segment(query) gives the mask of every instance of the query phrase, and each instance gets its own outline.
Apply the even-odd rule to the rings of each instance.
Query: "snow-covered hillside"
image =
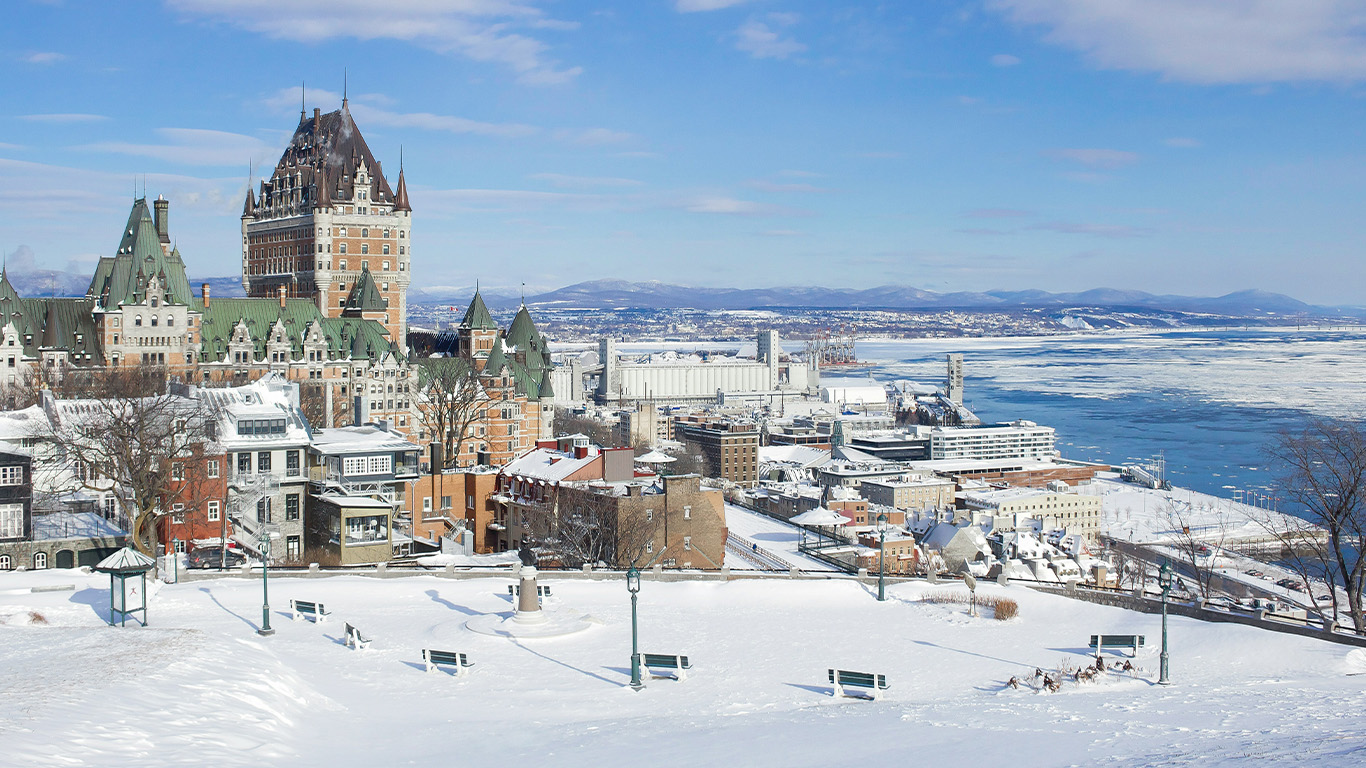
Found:
[[[163,586],[151,603],[149,628],[106,628],[108,577],[56,570],[0,575],[0,766],[296,765],[349,766],[528,764],[587,766],[1079,765],[1264,764],[1359,765],[1366,761],[1366,727],[1359,715],[1366,700],[1366,653],[1313,639],[1173,618],[1172,687],[1156,686],[1159,618],[991,584],[981,592],[1019,601],[1018,619],[968,618],[962,606],[919,602],[925,593],[944,589],[916,583],[893,586],[884,604],[869,587],[847,579],[645,582],[639,596],[642,651],[690,654],[695,666],[687,681],[654,680],[640,693],[629,689],[630,603],[624,581],[542,580],[553,587],[554,603],[590,614],[602,622],[583,633],[557,639],[513,641],[469,632],[463,622],[481,613],[510,611],[506,577],[481,579],[329,577],[271,579],[276,636],[259,638],[261,582],[235,578]],[[1136,675],[1108,673],[1098,683],[1066,684],[1058,694],[1005,688],[1008,678],[1085,663],[1090,633],[1138,633],[1148,636]],[[886,674],[892,688],[880,702],[832,697],[825,672],[831,666]],[[464,679],[423,672],[423,647],[464,651],[476,665]],[[334,614],[327,623],[291,622],[286,610],[290,596],[323,602]],[[374,639],[368,651],[351,651],[340,642],[347,621]],[[74,583],[76,591],[27,594],[25,587]]]

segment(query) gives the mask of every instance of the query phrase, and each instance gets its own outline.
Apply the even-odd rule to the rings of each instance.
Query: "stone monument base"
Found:
[[[506,614],[487,614],[475,617],[467,621],[464,626],[471,631],[483,634],[517,639],[555,637],[570,635],[584,631],[602,622],[594,617],[567,609],[543,609],[535,612],[516,611],[510,616]]]

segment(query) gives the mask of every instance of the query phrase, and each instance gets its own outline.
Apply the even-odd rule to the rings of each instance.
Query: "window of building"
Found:
[[[339,253],[343,254],[347,254],[347,243],[343,242],[339,244]],[[345,269],[345,262],[342,262],[342,269]]]
[[[288,494],[285,498],[285,517],[286,521],[297,521],[300,517],[300,498],[298,494]]]
[[[369,250],[368,243],[361,243],[361,254],[368,254]]]
[[[167,327],[174,326],[174,316],[168,316],[166,320]]]
[[[286,537],[286,557],[290,560],[298,560],[300,556],[300,536],[296,535]]]
[[[0,554],[0,570],[12,570],[12,561],[10,555],[6,554]]]
[[[218,522],[221,518],[221,508],[219,500],[211,500],[207,502],[206,509],[207,518],[209,522]]]
[[[652,554],[654,550],[654,544],[653,540],[649,540],[646,545],[646,554]]]
[[[422,507],[422,511],[427,512],[432,511],[433,508],[432,503],[432,497],[423,497]]]
[[[258,452],[257,459],[257,468],[259,473],[269,473],[271,470],[272,457],[271,452],[268,451]]]
[[[369,235],[368,228],[363,228],[361,234],[362,237],[369,237]]]
[[[387,242],[382,245],[382,254],[387,256],[390,252],[390,246]],[[389,268],[386,261],[386,266],[384,267],[386,270]]]
[[[441,496],[441,507],[443,510],[451,508],[452,504],[452,496]]]
[[[141,314],[134,317],[134,325],[139,327],[143,325]]]
[[[351,517],[346,520],[345,543],[349,545],[359,545],[387,541],[389,520],[385,515]]]
[[[259,499],[257,503],[257,523],[271,523],[271,499],[267,496]]]
[[[23,465],[9,465],[0,467],[0,486],[16,486],[23,484]]]
[[[172,504],[172,518],[173,524],[180,525],[185,523],[184,505],[180,503]]]
[[[684,509],[683,518],[686,519],[691,519],[691,506],[684,505]]]
[[[174,481],[184,481],[184,465],[180,462],[173,462],[171,469],[171,479]]]
[[[692,550],[691,541],[691,536],[684,536],[683,541],[684,550]]]
[[[0,539],[8,539],[21,538],[24,534],[23,526],[24,518],[24,504],[6,504],[0,506]]]
[[[155,314],[150,317],[151,322],[150,323],[152,327],[158,326],[158,315]]]
[[[298,476],[300,473],[300,452],[296,450],[286,452],[286,471],[288,476]]]
[[[43,552],[36,552],[33,556],[33,567],[35,570],[47,568],[47,554]]]
[[[208,478],[215,479],[220,476],[220,462],[216,459],[211,459],[206,461],[206,473]]]
[[[252,454],[249,452],[245,452],[238,454],[238,466],[237,468],[238,474],[249,474],[251,471],[251,462]]]

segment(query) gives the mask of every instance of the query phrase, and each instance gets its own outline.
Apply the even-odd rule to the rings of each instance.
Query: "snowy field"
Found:
[[[149,629],[103,627],[108,577],[56,570],[0,574],[0,766],[474,765],[649,766],[1019,765],[1023,766],[1293,764],[1342,766],[1366,764],[1366,674],[1366,654],[1347,647],[1244,627],[1173,618],[1172,687],[1156,687],[1158,618],[1013,588],[983,587],[985,595],[1007,594],[1020,602],[1020,617],[1007,622],[965,616],[962,606],[918,602],[926,584],[893,585],[887,603],[877,603],[868,587],[846,580],[645,583],[639,595],[642,651],[690,654],[695,666],[687,681],[654,680],[640,693],[629,689],[629,597],[621,581],[544,580],[554,586],[554,604],[588,613],[602,622],[577,636],[521,642],[474,634],[462,626],[473,615],[510,612],[505,578],[474,579],[341,577],[271,580],[276,636],[256,636],[260,582],[227,578],[164,586],[152,601]],[[1107,673],[1098,683],[1067,683],[1057,694],[1004,688],[1008,678],[1085,662],[1088,634],[1145,632],[1136,675]],[[830,666],[886,674],[892,689],[878,702],[832,697],[825,676]],[[465,651],[476,665],[465,679],[422,671],[421,648]],[[327,623],[291,622],[282,609],[291,597],[321,601],[335,614]],[[351,651],[339,642],[347,620],[374,639],[368,651]],[[38,584],[75,584],[75,592],[18,593]]]

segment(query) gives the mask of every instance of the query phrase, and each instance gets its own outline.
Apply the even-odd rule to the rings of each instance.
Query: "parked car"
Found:
[[[186,558],[186,564],[188,568],[217,568],[223,565],[230,567],[238,567],[246,561],[244,555],[237,551],[229,548],[224,556],[222,547],[213,546],[196,548],[189,553]]]

